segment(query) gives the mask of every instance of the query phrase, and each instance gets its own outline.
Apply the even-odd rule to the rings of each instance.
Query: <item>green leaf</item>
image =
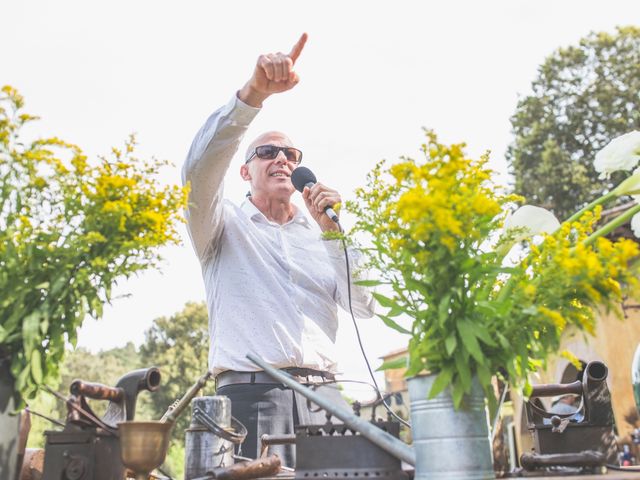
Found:
[[[49,321],[47,317],[45,316],[40,323],[40,328],[39,326],[41,336],[46,336],[47,331],[49,327]]]
[[[491,386],[492,375],[488,367],[479,363],[477,366],[477,373],[480,383],[484,388],[487,386]]]
[[[472,379],[471,371],[469,366],[469,362],[465,361],[461,350],[458,350],[454,358],[457,371],[460,380],[464,391],[469,391],[471,387],[471,383]]]
[[[28,315],[24,318],[22,327],[23,345],[25,350],[25,354],[29,357],[33,349],[36,345],[39,337],[40,316],[40,312],[36,311]]]
[[[527,378],[525,381],[525,384],[523,388],[523,394],[526,398],[530,397],[533,391],[533,387]]]
[[[494,304],[494,302],[482,301],[478,301],[476,304],[478,308],[478,312],[484,314],[484,315],[493,316],[497,314],[496,308]]]
[[[504,349],[506,349],[510,348],[510,344],[506,337],[501,333],[499,332],[495,332],[496,336],[497,337],[500,344]]]
[[[452,397],[454,405],[454,407],[456,410],[460,407],[462,400],[464,396],[464,390],[463,386],[461,382],[456,382],[453,384],[452,393]]]
[[[68,282],[68,278],[64,275],[60,275],[54,280],[50,290],[49,294],[55,298],[58,294],[64,285],[65,286]]]
[[[446,387],[450,385],[453,376],[453,372],[449,369],[445,368],[439,373],[434,382],[429,393],[428,398],[430,399],[434,398],[438,395],[445,390]]]
[[[428,285],[424,283],[411,278],[405,278],[405,282],[408,289],[419,292],[422,296],[428,297],[432,294],[429,290]]]
[[[505,273],[514,274],[519,272],[519,269],[516,267],[509,267],[490,265],[480,267],[479,271],[485,273]]]
[[[15,386],[16,390],[21,391],[26,388],[29,381],[30,373],[31,370],[29,365],[26,365],[19,374],[16,378]]]
[[[387,370],[398,369],[402,368],[406,369],[408,364],[408,356],[403,356],[398,358],[390,360],[385,361],[381,366],[376,369],[376,371],[382,371]]]
[[[40,350],[36,348],[33,351],[31,357],[31,375],[33,379],[36,384],[41,384],[43,379],[42,359]]]
[[[372,295],[382,307],[388,308],[392,308],[397,306],[397,302],[396,301],[377,292],[373,292]]]
[[[484,363],[484,357],[479,344],[475,336],[473,328],[470,321],[466,320],[462,320],[457,323],[457,328],[461,338],[462,342],[469,352],[477,362],[481,364]]]
[[[476,322],[470,321],[469,324],[471,327],[475,336],[488,346],[496,347],[497,345],[495,341],[493,340],[484,326]]]
[[[438,321],[441,326],[445,324],[449,316],[449,312],[451,297],[451,293],[444,296],[441,300],[438,306]]]
[[[388,316],[381,314],[377,314],[378,317],[389,327],[403,334],[411,334],[411,332],[405,328],[401,326]]]
[[[378,286],[383,284],[384,283],[378,280],[358,280],[353,283],[356,285],[367,287],[373,287]]]
[[[445,348],[448,355],[452,355],[452,354],[455,349],[457,345],[457,339],[455,333],[456,332],[451,332],[447,338],[445,340]]]
[[[98,319],[102,317],[103,311],[103,304],[101,300],[97,297],[95,297],[91,299],[91,306],[92,312],[95,318]]]

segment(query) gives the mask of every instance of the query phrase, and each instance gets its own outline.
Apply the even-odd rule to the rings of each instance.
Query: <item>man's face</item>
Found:
[[[241,174],[243,178],[251,183],[251,191],[254,196],[261,196],[274,198],[283,197],[290,198],[295,189],[290,179],[291,173],[297,166],[294,162],[289,162],[285,156],[284,152],[280,151],[275,159],[262,159],[255,155],[250,161],[241,167]],[[271,145],[283,147],[293,147],[292,143],[288,137],[282,133],[278,132],[267,132],[256,139],[248,149],[249,155],[253,152],[257,146],[264,145]]]

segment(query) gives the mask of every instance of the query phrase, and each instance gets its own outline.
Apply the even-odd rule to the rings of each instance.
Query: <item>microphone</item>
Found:
[[[291,180],[294,186],[299,192],[303,192],[305,187],[313,187],[317,182],[316,176],[314,174],[309,168],[302,166],[294,169],[291,175]],[[324,211],[329,217],[332,220],[337,224],[339,220],[337,214],[330,206],[325,206]]]

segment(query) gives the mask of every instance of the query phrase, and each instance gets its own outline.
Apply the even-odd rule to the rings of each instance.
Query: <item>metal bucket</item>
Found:
[[[231,425],[231,402],[229,398],[224,396],[204,396],[193,398],[192,403],[192,418],[190,426],[186,431],[185,442],[185,480],[202,477],[217,467],[227,467],[233,464],[234,447],[231,442],[220,437],[214,433],[201,422],[197,418],[196,412],[202,412],[223,429],[229,429]]]
[[[491,448],[484,394],[476,378],[474,378],[471,394],[466,396],[459,410],[455,411],[449,388],[430,400],[428,395],[436,375],[425,375],[407,379],[410,399],[413,443],[416,456],[415,480],[458,479],[494,479],[495,475],[493,470]]]

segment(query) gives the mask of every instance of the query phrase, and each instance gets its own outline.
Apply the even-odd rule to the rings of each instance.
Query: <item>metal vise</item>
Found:
[[[70,387],[71,396],[66,399],[68,413],[64,431],[46,431],[45,454],[43,480],[101,480],[124,479],[125,471],[120,455],[120,445],[117,433],[117,422],[134,420],[138,393],[142,390],[154,391],[159,388],[161,375],[156,367],[131,371],[119,379],[115,387],[75,380]],[[110,401],[103,418],[98,418],[87,403],[86,398]]]
[[[608,370],[604,362],[592,361],[585,367],[582,381],[578,380],[567,384],[543,384],[534,386],[529,400],[525,405],[529,429],[533,436],[535,453],[521,456],[522,466],[527,469],[556,465],[579,466],[581,456],[584,456],[584,466],[592,466],[596,456],[600,465],[608,464],[617,464],[617,450],[613,428],[614,420],[610,394],[606,382]],[[565,413],[551,413],[541,407],[538,398],[571,394],[581,397],[580,405],[573,412]]]

